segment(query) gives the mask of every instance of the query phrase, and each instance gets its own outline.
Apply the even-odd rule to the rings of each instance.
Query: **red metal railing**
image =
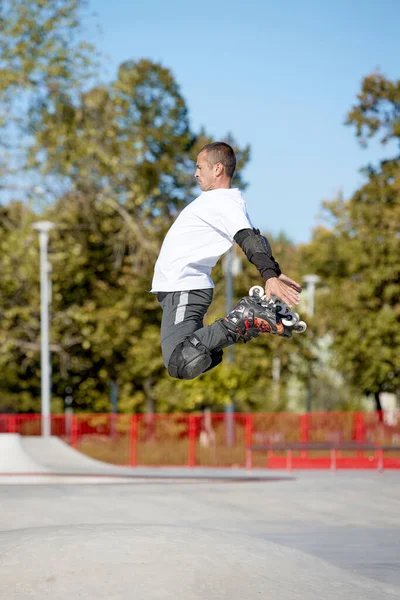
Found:
[[[249,466],[248,455],[246,463],[246,448],[253,445],[264,445],[297,442],[326,442],[335,443],[357,441],[392,446],[400,446],[400,410],[381,413],[340,412],[299,414],[288,413],[216,414],[171,414],[127,415],[95,414],[55,415],[51,417],[51,434],[61,438],[73,447],[94,458],[121,465],[236,467]],[[16,415],[0,414],[0,433],[18,433],[22,435],[41,435],[41,415]],[[336,468],[376,468],[376,458],[373,452],[358,450],[338,453],[335,459]],[[300,451],[291,453],[291,468],[331,468],[331,459],[329,452]],[[269,451],[262,453],[253,453],[251,463],[252,467],[286,468],[287,460],[283,452]],[[400,468],[400,453],[391,452],[383,458],[383,468]]]

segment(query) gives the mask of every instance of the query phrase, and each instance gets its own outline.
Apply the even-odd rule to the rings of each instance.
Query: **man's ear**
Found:
[[[224,170],[224,165],[223,167],[222,163],[219,162],[215,164],[215,172],[218,176],[222,174],[223,174]]]

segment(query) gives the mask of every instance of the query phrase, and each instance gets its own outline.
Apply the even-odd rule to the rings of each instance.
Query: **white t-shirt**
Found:
[[[253,227],[247,213],[246,203],[239,189],[235,188],[219,189],[203,192],[182,211],[169,230],[164,240],[155,268],[151,292],[161,292],[185,291],[195,289],[205,289],[215,287],[210,274],[221,255],[231,248],[234,242],[234,235],[241,230]]]

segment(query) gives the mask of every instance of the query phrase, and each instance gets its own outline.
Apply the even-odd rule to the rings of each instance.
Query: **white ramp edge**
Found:
[[[48,473],[46,467],[35,461],[26,451],[21,442],[21,436],[18,434],[7,433],[9,434],[0,434],[0,474],[35,474]]]

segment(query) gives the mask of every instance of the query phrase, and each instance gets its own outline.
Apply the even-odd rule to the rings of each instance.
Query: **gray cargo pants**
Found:
[[[164,364],[168,368],[169,360],[173,351],[178,345],[195,332],[199,341],[211,351],[217,351],[233,343],[225,328],[217,321],[204,328],[203,319],[205,314],[212,301],[213,289],[201,289],[192,291],[170,292],[159,292],[156,296],[163,311],[161,327],[161,345]]]

